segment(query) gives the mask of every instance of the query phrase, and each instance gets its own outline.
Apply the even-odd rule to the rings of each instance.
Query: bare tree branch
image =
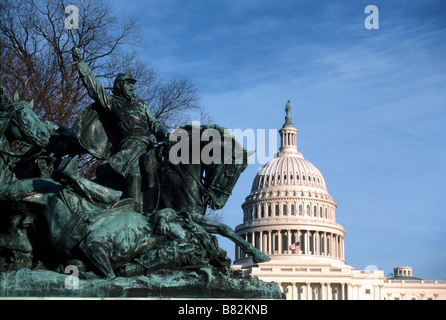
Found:
[[[137,49],[142,46],[138,24],[133,20],[121,21],[114,15],[112,7],[97,0],[75,0],[68,2],[61,0],[2,0],[0,7],[0,84],[6,87],[11,95],[17,91],[22,99],[35,101],[34,111],[43,120],[51,121],[59,125],[71,126],[82,110],[92,102],[77,74],[75,67],[69,66],[73,61],[69,50],[76,45],[84,54],[84,58],[98,78],[102,79],[104,87],[111,87],[114,79],[119,72],[131,72],[137,80],[136,92],[141,99],[145,100],[155,116],[169,128],[174,128],[194,120],[201,120],[193,117],[207,118],[205,112],[198,104],[199,99],[197,90],[190,80],[185,78],[166,80],[159,76],[147,62],[140,59]],[[65,29],[65,8],[68,4],[77,6],[79,10],[79,29]],[[96,164],[96,159],[86,156],[83,162],[85,175],[90,175]]]

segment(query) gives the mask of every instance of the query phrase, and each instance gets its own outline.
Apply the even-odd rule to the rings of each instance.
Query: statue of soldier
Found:
[[[152,148],[151,134],[155,135],[158,141],[168,143],[169,132],[165,126],[153,116],[146,103],[138,98],[133,92],[135,80],[130,73],[121,73],[115,78],[111,96],[93,74],[91,70],[82,58],[82,54],[77,47],[73,47],[72,55],[82,81],[87,90],[89,95],[95,102],[87,108],[76,122],[73,128],[81,143],[90,153],[99,158],[108,160],[111,167],[126,179],[127,187],[127,195],[135,200],[137,204],[136,211],[143,212],[142,181],[140,162],[141,157]],[[148,186],[153,185],[154,175],[148,172]]]

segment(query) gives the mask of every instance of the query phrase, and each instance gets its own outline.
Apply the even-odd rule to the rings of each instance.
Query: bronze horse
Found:
[[[10,164],[34,155],[42,151],[49,142],[50,134],[46,126],[37,116],[33,111],[33,101],[29,102],[25,101],[20,101],[16,93],[14,100],[5,94],[4,88],[0,88],[0,167],[0,187],[5,184],[12,181],[14,178]],[[22,145],[26,143],[25,152],[21,154],[15,153],[11,149],[11,143],[18,140]]]

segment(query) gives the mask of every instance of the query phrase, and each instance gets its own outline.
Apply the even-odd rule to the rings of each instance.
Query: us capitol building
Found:
[[[233,269],[241,269],[246,275],[257,276],[260,280],[277,282],[288,299],[300,300],[446,300],[446,281],[434,280],[422,280],[413,276],[413,269],[407,266],[394,268],[394,278],[386,278],[383,271],[372,266],[369,270],[357,270],[346,264],[344,245],[346,231],[341,224],[336,223],[336,204],[328,191],[325,180],[321,172],[298,151],[296,140],[298,131],[292,123],[290,101],[285,106],[286,113],[285,122],[280,130],[281,144],[279,151],[274,158],[260,169],[254,179],[251,192],[242,205],[243,213],[243,223],[237,226],[235,230],[239,235],[272,258],[269,262],[256,264],[236,245]]]

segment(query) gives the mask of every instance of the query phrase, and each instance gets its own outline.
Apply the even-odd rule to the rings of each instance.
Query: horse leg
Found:
[[[230,227],[226,225],[209,219],[203,216],[196,214],[191,214],[193,220],[198,224],[203,227],[206,231],[210,233],[219,234],[231,240],[236,244],[241,247],[243,251],[247,253],[252,255],[252,258],[255,263],[258,263],[270,261],[270,258],[265,254],[256,248],[250,243],[246,241],[234,232]]]

